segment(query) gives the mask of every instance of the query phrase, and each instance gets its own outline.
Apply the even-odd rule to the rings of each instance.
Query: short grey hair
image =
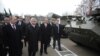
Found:
[[[32,17],[30,20],[30,24],[32,20],[33,22],[33,20],[36,21],[37,21],[37,19]]]

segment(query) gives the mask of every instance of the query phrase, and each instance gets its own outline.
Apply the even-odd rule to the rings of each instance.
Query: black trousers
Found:
[[[25,37],[24,42],[26,48],[27,45],[27,41]]]
[[[57,37],[56,35],[53,39],[53,48],[55,48],[56,44],[56,40],[58,43],[58,49],[61,50],[61,43],[60,39],[61,41],[59,34]]]
[[[7,56],[7,53],[9,53],[9,48],[8,50],[5,46],[1,45],[0,46],[0,56]]]
[[[13,47],[9,47],[9,56],[21,56],[22,54],[22,47],[21,46],[17,48]]]
[[[3,56],[3,46],[4,45],[0,44],[0,56]]]
[[[50,37],[48,44],[48,48],[50,46],[51,38]]]
[[[29,46],[28,48],[28,55],[31,56],[35,56],[36,55],[36,51],[32,50]],[[33,46],[33,48],[34,48],[34,47]]]
[[[40,53],[41,55],[43,52],[47,52],[48,44],[50,43],[45,42],[41,42]]]
[[[8,50],[5,46],[3,49],[3,56],[7,56],[7,53],[9,53],[9,48]]]
[[[25,47],[27,46],[27,41],[24,41]]]

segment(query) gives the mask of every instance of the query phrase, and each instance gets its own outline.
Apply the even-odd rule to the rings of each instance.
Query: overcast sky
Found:
[[[42,15],[46,15],[51,12],[61,15],[67,12],[69,14],[73,14],[73,13],[78,6],[81,2],[81,0],[2,0],[4,5],[6,8],[10,8],[13,14],[20,14],[18,15],[26,14],[30,14],[35,15],[33,14]]]

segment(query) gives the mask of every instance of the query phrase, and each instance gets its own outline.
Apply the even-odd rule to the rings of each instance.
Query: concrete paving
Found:
[[[78,45],[67,38],[65,39],[61,39],[62,47],[63,51],[58,51],[56,46],[56,49],[53,49],[52,46],[52,42],[51,45],[48,49],[48,55],[44,54],[42,55],[45,56],[100,56],[100,54],[96,52],[93,50],[91,50],[87,48],[80,46],[78,46]],[[23,50],[23,55],[21,56],[28,56],[27,47],[24,47]],[[41,56],[39,54],[39,50],[36,55],[37,56]],[[40,45],[40,44],[39,43],[39,45]]]
[[[44,54],[42,56],[59,56],[55,50],[50,46],[48,49],[48,55]],[[28,56],[28,47],[24,47],[23,50],[23,55],[21,56]],[[38,49],[38,53],[37,51],[36,56],[41,56],[39,54],[40,54]],[[40,45],[40,44],[39,43],[39,45]],[[34,48],[34,47],[33,46],[33,48]],[[40,48],[40,47],[39,46],[39,48]]]
[[[64,45],[70,50],[79,56],[100,56],[100,53],[98,53],[95,51],[86,47],[77,45],[77,44],[68,39],[62,39],[62,44]]]

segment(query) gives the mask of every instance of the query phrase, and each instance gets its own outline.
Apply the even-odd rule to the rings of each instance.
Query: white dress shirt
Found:
[[[13,29],[16,29],[16,25],[11,23],[10,24]]]

